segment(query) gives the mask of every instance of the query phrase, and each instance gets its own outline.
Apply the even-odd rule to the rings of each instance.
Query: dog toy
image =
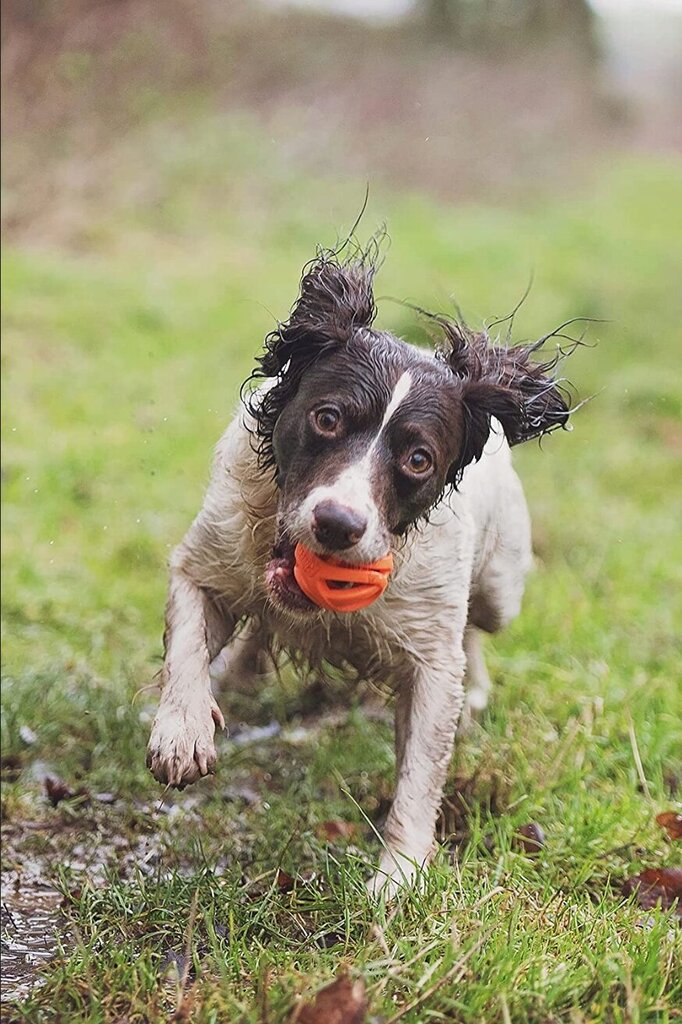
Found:
[[[393,559],[390,553],[377,561],[364,565],[349,565],[332,558],[325,559],[317,555],[299,543],[295,550],[294,576],[303,593],[314,603],[326,609],[339,612],[354,612],[369,605],[379,598],[388,585],[388,579],[393,567]]]

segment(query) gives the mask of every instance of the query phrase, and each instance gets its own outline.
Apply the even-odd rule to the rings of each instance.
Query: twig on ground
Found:
[[[175,1015],[176,1019],[180,1020],[184,1019],[185,1001],[185,996],[189,975],[191,963],[191,950],[192,940],[197,911],[199,893],[198,888],[196,888],[192,900],[185,935],[184,960],[181,976],[179,976],[176,1009]]]
[[[654,802],[646,778],[639,750],[632,717],[628,715],[628,731],[635,765],[642,790],[650,805],[654,807]]]

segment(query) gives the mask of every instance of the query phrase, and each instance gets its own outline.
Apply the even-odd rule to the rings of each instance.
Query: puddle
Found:
[[[61,908],[62,894],[49,882],[54,875],[56,865],[73,873],[74,885],[81,879],[92,885],[105,885],[108,870],[115,869],[120,877],[127,877],[136,872],[151,873],[158,858],[159,843],[154,835],[117,835],[107,830],[102,820],[112,809],[95,807],[89,815],[81,808],[77,819],[62,818],[59,812],[49,812],[47,819],[2,825],[3,858],[0,936],[2,955],[1,991],[3,1003],[24,999],[41,980],[44,969],[58,952],[59,941],[64,939],[67,923]]]
[[[63,922],[59,908],[61,895],[52,889],[14,891],[12,886],[3,884],[0,922],[2,957],[2,969],[1,988],[3,1001],[24,998],[40,980],[40,969],[56,954],[57,938]]]
[[[2,893],[0,927],[2,958],[1,990],[3,1003],[23,1000],[40,981],[69,935],[68,912],[62,909],[62,892],[52,884],[60,871],[76,893],[83,882],[93,887],[107,887],[111,874],[124,883],[142,877],[162,878],[196,874],[197,866],[194,850],[177,841],[178,834],[201,829],[201,806],[211,793],[198,790],[188,795],[165,794],[153,803],[125,802],[111,793],[83,794],[80,800],[67,798],[72,789],[47,765],[36,762],[26,773],[27,784],[41,787],[42,798],[36,820],[5,821],[2,826]],[[260,727],[238,726],[222,744],[224,750],[275,741],[291,744],[313,742],[321,727],[346,721],[347,713],[335,712],[288,727],[274,721]],[[237,778],[221,792],[223,800],[257,807],[261,800],[260,788],[249,777],[242,785]],[[214,870],[221,875],[226,865],[217,857]],[[240,822],[239,813],[231,821]]]

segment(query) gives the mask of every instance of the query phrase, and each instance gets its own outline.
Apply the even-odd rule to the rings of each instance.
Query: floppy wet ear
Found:
[[[254,371],[242,389],[244,400],[253,418],[256,449],[261,467],[275,468],[273,437],[276,424],[283,410],[296,394],[306,369],[326,352],[347,344],[358,330],[370,328],[376,314],[372,288],[375,266],[371,248],[342,263],[335,253],[323,251],[304,269],[298,298],[287,321],[279,324],[266,338],[263,352]],[[245,387],[263,378],[275,380],[263,388],[247,393]]]
[[[509,347],[494,346],[485,332],[475,333],[458,324],[448,324],[445,332],[450,346],[442,354],[461,383],[461,398],[463,414],[463,438],[459,456],[452,472],[452,480],[456,483],[466,465],[480,458],[493,427],[492,419],[499,422],[509,444],[513,446],[566,425],[570,412],[569,397],[555,373],[560,354],[546,361],[534,361],[533,356],[542,346],[544,339],[534,344]]]
[[[268,335],[265,342],[265,352],[259,363],[262,375],[272,377],[279,375],[291,360],[309,362],[325,350],[347,343],[357,329],[370,327],[376,315],[373,290],[374,265],[366,259],[360,258],[345,263],[339,262],[335,255],[323,252],[305,268],[301,279],[299,296],[288,319]]]

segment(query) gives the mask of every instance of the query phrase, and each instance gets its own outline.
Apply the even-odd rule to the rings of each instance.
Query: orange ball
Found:
[[[352,612],[368,606],[380,597],[388,585],[388,579],[393,567],[393,559],[391,554],[368,565],[349,565],[332,558],[325,559],[317,555],[299,543],[295,550],[294,576],[303,593],[314,603],[326,609],[339,612]]]

